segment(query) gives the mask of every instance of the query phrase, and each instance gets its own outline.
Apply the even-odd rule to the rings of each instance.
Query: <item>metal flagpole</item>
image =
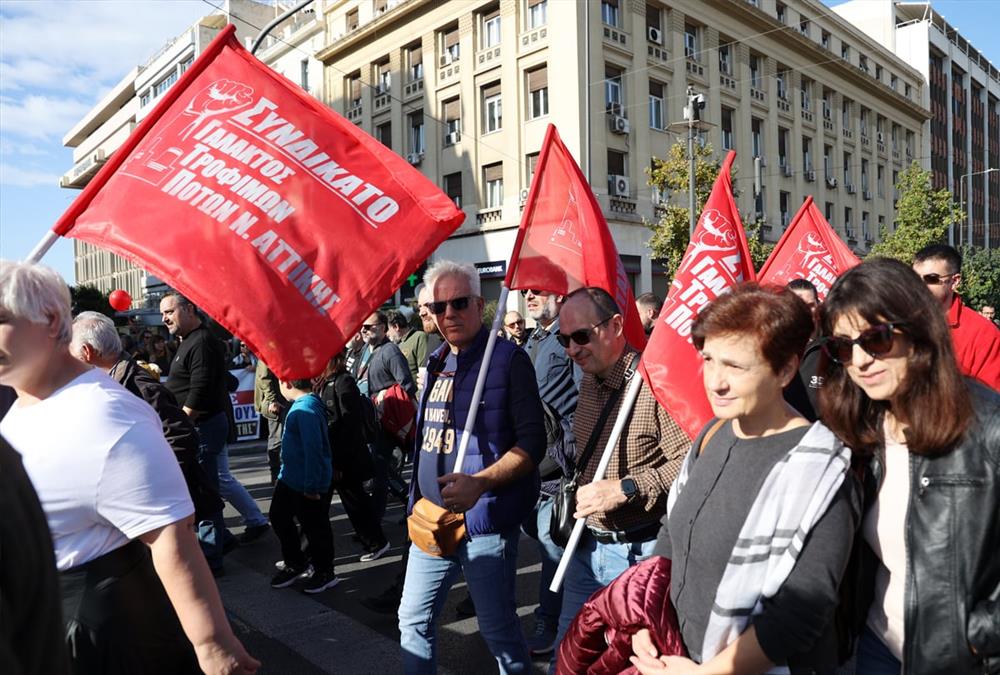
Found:
[[[503,285],[491,329],[485,349],[470,405],[470,409],[459,445],[455,460],[454,473],[460,473],[469,442],[476,420],[488,370],[505,311],[509,290],[506,285]]]
[[[26,258],[26,262],[31,262],[38,263],[59,238],[59,235],[49,229],[46,234],[32,250]]]
[[[596,482],[603,479],[608,466],[617,447],[618,441],[634,406],[642,384],[642,376],[636,371],[633,375],[613,427],[611,433],[592,481]],[[553,578],[549,590],[554,593],[559,591],[570,561],[579,543],[587,518],[576,519],[575,525]]]

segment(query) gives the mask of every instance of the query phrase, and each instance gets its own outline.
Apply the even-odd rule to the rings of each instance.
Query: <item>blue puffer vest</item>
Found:
[[[498,339],[495,344],[473,433],[468,446],[462,473],[474,474],[495,462],[515,444],[514,422],[511,418],[507,403],[511,360],[519,349],[513,343]],[[519,525],[533,508],[539,493],[539,473],[535,470],[496,491],[487,491],[465,515],[466,530],[469,537],[503,532]],[[484,325],[471,347],[458,353],[453,396],[456,449],[464,430],[475,385],[488,337],[488,330]],[[412,513],[413,504],[421,497],[417,477],[423,426],[424,400],[433,387],[436,365],[441,363],[449,346],[445,341],[430,357],[427,377],[417,415],[416,447],[407,514]]]

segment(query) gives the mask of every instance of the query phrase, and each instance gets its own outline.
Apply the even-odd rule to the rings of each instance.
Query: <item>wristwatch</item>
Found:
[[[638,494],[638,488],[636,483],[633,478],[625,477],[620,482],[620,486],[622,491],[626,498],[626,502],[631,502]]]

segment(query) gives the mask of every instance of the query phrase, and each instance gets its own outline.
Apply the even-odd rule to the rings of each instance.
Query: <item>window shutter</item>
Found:
[[[533,92],[547,87],[547,67],[545,66],[532,70],[527,73],[528,91]]]
[[[498,180],[502,180],[503,174],[502,163],[495,164],[484,167],[484,178],[485,182],[489,182]]]

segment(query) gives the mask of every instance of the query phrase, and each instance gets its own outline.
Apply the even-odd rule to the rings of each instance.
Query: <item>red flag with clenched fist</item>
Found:
[[[803,278],[813,283],[817,290],[820,303],[824,300],[836,278],[861,261],[837,235],[809,195],[777,244],[758,275],[759,282],[784,286],[794,279]]]
[[[381,304],[461,223],[464,216],[444,193],[406,161],[254,58],[238,43],[233,26],[227,26],[155,107],[52,228],[58,234],[83,240],[125,256],[179,290],[246,343],[282,379],[302,378],[318,374],[372,310]]]
[[[582,287],[600,287],[614,297],[623,314],[626,339],[636,348],[643,349],[646,339],[630,285],[608,225],[588,183],[569,151],[562,142],[554,125],[549,124],[519,228],[505,283],[509,289],[539,289],[563,295]]]
[[[701,359],[690,340],[691,326],[699,311],[714,299],[739,282],[755,280],[754,270],[745,235],[732,190],[731,167],[736,153],[731,151],[723,163],[711,193],[705,205],[680,266],[676,272],[667,297],[642,358],[640,370],[658,401],[693,439],[713,415],[704,390]]]

